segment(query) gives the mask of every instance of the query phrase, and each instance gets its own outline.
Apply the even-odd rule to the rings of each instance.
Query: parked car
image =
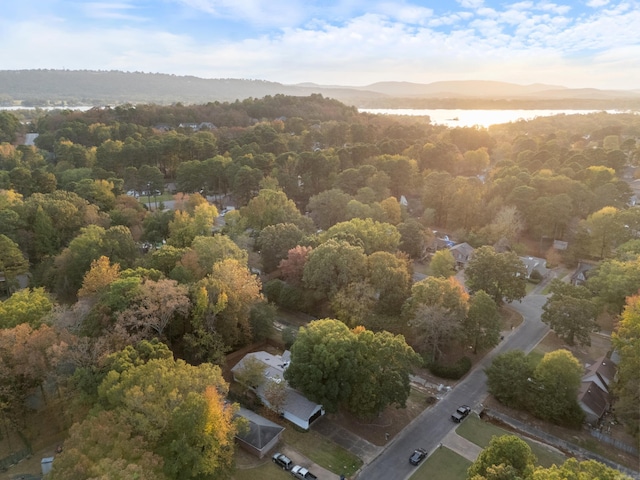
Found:
[[[296,478],[303,480],[317,480],[317,477],[313,474],[307,469],[301,466],[297,465],[295,465],[291,470],[291,474]]]
[[[471,407],[464,405],[459,407],[458,407],[455,413],[451,415],[452,420],[457,423],[460,423],[463,419],[467,417],[471,411]]]
[[[426,450],[421,448],[416,448],[418,449],[415,449],[411,456],[409,460],[412,465],[418,465],[427,456],[427,452]]]
[[[288,457],[283,454],[278,452],[279,453],[275,453],[272,457],[272,461],[277,465],[283,469],[289,471],[293,468],[294,465],[292,461]]]

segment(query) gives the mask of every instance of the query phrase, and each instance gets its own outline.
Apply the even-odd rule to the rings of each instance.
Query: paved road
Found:
[[[486,378],[484,370],[496,355],[515,349],[519,349],[528,352],[534,348],[550,329],[539,320],[546,297],[538,294],[533,294],[511,305],[524,316],[524,322],[506,337],[504,341],[484,358],[464,380],[459,383],[440,401],[433,407],[426,410],[399,434],[381,454],[362,470],[358,478],[370,480],[408,479],[416,469],[407,462],[411,452],[417,447],[422,447],[431,453],[456,425],[450,419],[450,415],[459,405],[466,404],[478,412],[481,408],[481,403],[487,395]]]

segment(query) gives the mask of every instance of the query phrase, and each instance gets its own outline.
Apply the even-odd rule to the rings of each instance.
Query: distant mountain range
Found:
[[[640,109],[640,90],[627,90],[572,89],[561,86],[541,84],[522,85],[493,81],[448,81],[423,84],[404,82],[381,82],[359,87],[304,83],[293,85],[257,80],[231,79],[206,79],[190,76],[113,71],[35,70],[0,70],[0,105],[40,106],[53,104],[84,105],[96,105],[130,103],[158,103],[156,104],[226,102],[279,94],[298,96],[317,94],[336,99],[346,104],[364,108],[531,108]]]

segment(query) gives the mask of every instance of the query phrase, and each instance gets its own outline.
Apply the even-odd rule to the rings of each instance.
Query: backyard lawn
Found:
[[[412,480],[465,480],[467,477],[467,470],[471,464],[471,462],[446,447],[442,447],[434,451],[423,463],[411,477]]]
[[[487,447],[490,441],[493,436],[509,435],[513,435],[513,433],[487,422],[482,421],[476,414],[471,414],[456,430],[457,434],[483,448]],[[549,467],[554,464],[561,465],[567,458],[556,450],[524,437],[520,437],[530,446],[533,453],[537,458],[537,464],[545,467]]]
[[[234,480],[252,480],[256,479],[265,480],[284,480],[292,478],[290,473],[284,471],[273,463],[268,456],[261,460],[261,463],[252,468],[237,468],[231,478]],[[245,455],[249,455],[247,452]]]
[[[287,428],[283,433],[283,438],[284,442],[315,463],[337,474],[343,474],[348,477],[354,474],[362,465],[362,461],[357,457],[348,451],[314,431],[302,432],[296,431],[292,428]]]

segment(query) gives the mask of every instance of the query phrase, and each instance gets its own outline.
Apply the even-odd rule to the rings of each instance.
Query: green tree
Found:
[[[513,350],[497,356],[493,361],[491,365],[484,370],[487,376],[487,383],[490,393],[495,396],[497,400],[509,407],[518,408],[526,407],[529,405],[530,385],[529,379],[533,377],[534,367],[529,359],[521,350]]]
[[[640,296],[636,295],[627,298],[626,305],[612,338],[614,345],[620,356],[614,390],[618,398],[616,405],[616,415],[625,425],[628,431],[637,439],[640,431],[640,413],[637,407],[640,403],[640,379],[638,375],[640,368]]]
[[[373,315],[378,300],[377,300],[374,288],[368,282],[356,282],[348,285],[337,292],[331,300],[331,307],[336,317],[347,325],[352,328],[360,325],[367,326],[368,322]]]
[[[296,247],[302,240],[305,234],[299,227],[291,223],[280,223],[282,224],[270,225],[264,228],[260,233],[258,240],[258,245],[262,259],[262,264],[264,272],[270,272],[276,269],[281,261],[286,258],[289,250]]]
[[[293,223],[303,230],[308,231],[312,231],[311,224],[311,220],[303,216],[299,211],[293,201],[289,199],[285,193],[281,191],[262,189],[255,197],[251,199],[247,205],[241,209],[241,215],[246,218],[248,226],[259,232],[267,226],[283,223]]]
[[[250,322],[250,313],[253,306],[263,301],[260,280],[236,260],[232,259],[225,259],[215,264],[211,275],[202,280],[199,284],[207,290],[208,301],[210,306],[209,314],[211,315],[208,321],[214,325],[214,330],[222,336],[226,345],[233,346],[247,344],[252,338]]]
[[[500,436],[494,436],[487,447],[482,451],[474,463],[469,467],[467,475],[469,479],[477,475],[485,476],[490,467],[501,465],[512,466],[520,478],[530,478],[534,469],[534,465],[537,460],[531,449],[527,443],[515,435],[504,435]]]
[[[264,363],[254,356],[247,356],[243,361],[241,367],[234,371],[234,379],[247,390],[252,389],[256,389],[265,383],[266,378],[264,377],[266,366]]]
[[[285,372],[285,377],[293,387],[301,390],[310,398],[320,403],[330,412],[336,411],[339,406],[343,405],[356,415],[369,418],[378,414],[389,405],[404,406],[410,392],[409,374],[414,366],[419,363],[419,358],[407,344],[402,336],[395,336],[387,332],[374,333],[361,327],[350,330],[339,320],[325,319],[312,322],[301,328],[291,349],[291,363]]]
[[[367,258],[368,266],[368,273],[367,277],[368,281],[373,288],[378,299],[377,306],[377,310],[381,313],[390,315],[399,313],[403,304],[409,296],[412,281],[407,258],[403,258],[387,252],[380,251],[372,254]]]
[[[482,350],[494,347],[498,344],[500,340],[501,318],[497,306],[491,297],[483,291],[481,289],[471,297],[467,314],[462,323],[462,331],[465,339],[473,345],[473,350],[476,354],[478,349]]]
[[[465,269],[466,285],[472,291],[483,290],[492,297],[496,304],[501,305],[505,300],[509,302],[522,299],[526,293],[526,270],[524,265],[514,252],[498,253],[490,246],[484,246],[475,250]]]
[[[215,235],[213,236],[196,236],[191,245],[191,249],[197,256],[197,261],[204,275],[210,274],[215,263],[229,258],[237,260],[242,266],[247,266],[248,260],[248,252],[241,248],[226,235]]]
[[[618,245],[624,243],[627,239],[628,233],[619,218],[619,210],[614,207],[604,207],[596,212],[592,213],[585,222],[591,234],[592,246],[592,252],[600,258],[610,257],[614,248]]]
[[[570,345],[574,345],[576,341],[581,345],[591,345],[591,333],[599,329],[596,321],[598,312],[596,305],[591,300],[592,294],[585,286],[573,286],[554,279],[551,284],[550,290],[551,294],[544,306],[541,320],[549,325],[559,337],[563,339]]]
[[[382,251],[393,253],[397,250],[400,240],[400,235],[396,227],[388,223],[378,222],[371,219],[365,219],[355,218],[349,221],[339,223],[333,226],[321,235],[321,239],[324,241],[331,239],[344,240],[353,245],[359,245],[363,247],[365,253],[369,255],[375,252]]]
[[[53,309],[54,304],[49,294],[41,287],[37,288],[19,290],[6,300],[0,303],[0,328],[12,328],[23,323],[27,323],[33,328],[38,328],[45,320],[46,315]]]
[[[16,140],[17,134],[21,127],[21,124],[18,118],[12,113],[8,111],[4,110],[0,112],[0,143],[14,143]]]
[[[84,480],[88,478],[107,478],[115,480],[125,480],[134,478],[140,480],[163,480],[167,478],[163,472],[164,460],[152,451],[152,447],[142,436],[134,434],[132,426],[116,413],[103,411],[95,415],[91,415],[81,422],[73,425],[65,442],[65,450],[56,456],[51,475],[52,480]]]
[[[326,230],[334,225],[347,219],[347,205],[353,198],[348,194],[339,189],[335,189],[327,190],[311,197],[307,206],[309,213],[315,224],[319,229]]]
[[[619,314],[624,307],[626,297],[634,295],[640,290],[640,255],[630,260],[624,261],[612,259],[602,262],[589,277],[585,286],[596,295],[598,301],[605,305],[609,310],[615,314]]]
[[[583,373],[583,369],[579,361],[568,351],[563,349],[547,353],[535,368],[532,382],[535,393],[534,398],[533,411],[538,417],[557,423],[579,426],[584,418],[584,414],[577,402],[577,397]]]
[[[331,297],[338,291],[351,283],[357,282],[366,277],[367,271],[367,258],[361,247],[353,246],[343,241],[329,240],[311,251],[304,267],[303,282],[308,288],[314,289],[326,296]]]
[[[28,272],[29,264],[20,250],[17,244],[5,235],[0,235],[0,272],[3,272],[10,285],[15,282],[17,276]]]
[[[164,459],[164,471],[168,478],[201,478],[205,476],[220,476],[228,473],[233,461],[233,440],[235,432],[235,424],[233,420],[234,406],[226,404],[223,397],[227,390],[227,386],[218,367],[206,363],[197,367],[191,366],[180,360],[166,359],[153,359],[141,365],[130,368],[122,372],[110,371],[98,389],[100,404],[103,409],[116,412],[131,429],[133,435],[143,437],[152,447],[152,451]]]
[[[430,269],[433,276],[444,278],[448,278],[456,274],[456,262],[450,250],[444,249],[436,252],[433,256],[430,263]]]
[[[101,255],[101,250],[105,229],[96,225],[91,225],[82,229],[79,235],[71,241],[68,247],[61,252],[55,259],[56,273],[56,292],[64,298],[73,298],[82,285],[82,281],[86,272],[89,271],[92,261],[98,259]]]
[[[284,374],[287,381],[295,388],[300,390],[310,399],[323,405],[328,412],[336,412],[339,406],[348,400],[351,395],[353,386],[357,381],[356,361],[353,345],[353,334],[343,322],[330,319],[325,319],[311,322],[305,327],[301,327],[294,343],[291,348],[291,362]]]
[[[568,458],[561,466],[553,465],[549,468],[537,467],[532,476],[532,480],[631,480],[631,478],[617,470],[594,460],[580,461],[574,458]]]
[[[375,333],[361,327],[354,329],[355,339],[354,346],[357,365],[356,383],[352,387],[347,406],[350,411],[360,417],[372,418],[378,415],[389,405],[395,405],[399,408],[404,408],[411,389],[409,375],[415,366],[421,363],[420,357],[407,345],[403,336],[399,335],[394,335],[386,331]]]
[[[215,319],[217,314],[226,306],[224,296],[220,296],[217,303],[210,303],[208,290],[202,284],[193,288],[192,301],[193,307],[190,316],[191,329],[183,336],[185,355],[193,364],[198,364],[206,362],[222,366],[225,360],[224,354],[230,349],[225,344],[222,335],[216,331]]]
[[[399,246],[398,248],[409,255],[412,259],[418,259],[422,258],[428,245],[432,242],[434,236],[431,230],[427,229],[414,219],[411,218],[397,226],[399,232],[401,236]]]

